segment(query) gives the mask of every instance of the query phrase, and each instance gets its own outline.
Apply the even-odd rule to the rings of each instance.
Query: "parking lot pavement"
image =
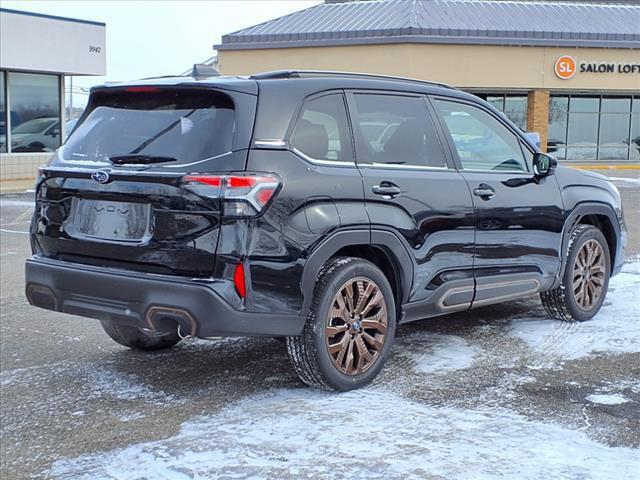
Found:
[[[291,371],[283,343],[267,338],[250,339],[186,340],[171,351],[147,354],[132,352],[111,342],[95,321],[30,308],[23,296],[23,261],[29,254],[27,229],[31,206],[27,195],[5,196],[0,200],[1,333],[1,477],[82,479],[205,478],[470,478],[636,478],[640,461],[640,239],[640,181],[635,175],[616,175],[616,182],[623,196],[630,233],[629,259],[621,274],[612,279],[604,308],[594,320],[576,325],[547,319],[537,297],[411,324],[400,329],[390,362],[371,387],[339,395],[315,391],[302,386]]]

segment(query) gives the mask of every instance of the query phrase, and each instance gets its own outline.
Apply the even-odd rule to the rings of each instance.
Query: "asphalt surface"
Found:
[[[292,373],[283,343],[270,338],[202,340],[187,339],[169,352],[138,353],[119,346],[103,333],[97,321],[40,310],[28,305],[23,295],[24,261],[30,254],[27,231],[31,207],[29,194],[3,196],[0,202],[1,331],[0,354],[1,405],[0,478],[335,478],[335,472],[321,468],[341,457],[349,475],[390,478],[473,478],[463,462],[478,462],[477,478],[516,474],[524,478],[614,478],[640,470],[640,317],[637,300],[640,289],[640,181],[637,173],[611,173],[623,196],[631,236],[627,253],[630,265],[610,293],[602,313],[587,326],[555,326],[546,317],[537,297],[419,322],[401,328],[390,362],[371,388],[343,395],[320,394],[304,387]],[[458,457],[451,447],[470,426],[439,425],[443,418],[490,413],[510,425],[524,425],[509,437],[503,428],[480,443],[507,450],[524,441],[531,426],[560,431],[557,452],[537,451],[533,443],[546,441],[547,432],[512,454],[483,463],[482,457],[498,453],[471,450],[466,457]],[[377,472],[349,459],[349,445],[340,445],[333,453],[311,447],[323,442],[322,434],[338,426],[343,435],[361,435],[370,422],[372,437],[361,441],[385,438],[401,452],[419,451],[402,445],[419,436],[431,459],[440,452],[450,459],[416,468],[415,462],[378,464],[385,453],[375,452]],[[404,417],[393,417],[406,409],[417,412],[401,439],[375,425],[386,416],[401,424]],[[357,422],[341,424],[342,415],[309,417],[315,409],[329,405],[338,410],[369,408]],[[298,423],[312,433],[299,447],[322,458],[304,457],[294,446],[283,447]],[[596,461],[586,472],[571,464],[571,455],[579,459],[581,444]],[[421,435],[436,428],[450,429],[451,441],[446,445]],[[526,458],[529,447],[535,461],[529,470],[512,470]],[[251,451],[271,450],[259,461],[251,461]],[[278,425],[271,438],[251,436]],[[373,398],[389,403],[375,409],[364,401]],[[190,442],[184,439],[185,424],[191,425]],[[209,456],[188,457],[203,447]],[[279,409],[288,402],[299,407]],[[537,343],[546,330],[553,332]],[[277,424],[285,416],[290,423]]]

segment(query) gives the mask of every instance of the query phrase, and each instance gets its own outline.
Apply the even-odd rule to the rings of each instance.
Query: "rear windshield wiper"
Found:
[[[162,156],[156,156],[140,154],[126,154],[122,155],[109,156],[111,163],[116,165],[131,164],[150,164],[159,163],[174,162],[178,160],[174,157]]]

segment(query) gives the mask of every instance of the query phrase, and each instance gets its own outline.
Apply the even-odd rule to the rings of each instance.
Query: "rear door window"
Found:
[[[290,145],[296,151],[313,160],[350,162],[354,159],[349,126],[344,98],[342,94],[336,93],[311,99],[305,104],[291,136]]]
[[[100,91],[93,93],[88,112],[70,136],[61,152],[63,159],[75,161],[103,161],[112,156],[129,155],[143,155],[175,158],[178,164],[186,164],[219,156],[232,150],[236,118],[233,101],[226,93],[209,90],[183,89],[162,89],[154,87],[131,87],[124,89]]]
[[[446,164],[442,147],[433,122],[423,98],[410,96],[381,94],[355,93],[353,97],[355,110],[352,114],[358,150],[358,162],[363,163],[444,168]]]

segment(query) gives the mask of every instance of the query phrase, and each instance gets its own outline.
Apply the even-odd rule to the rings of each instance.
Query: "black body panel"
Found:
[[[175,309],[178,323],[194,335],[298,335],[302,330],[320,271],[330,257],[345,254],[372,257],[389,267],[390,282],[395,289],[399,322],[411,321],[529,295],[557,286],[562,274],[568,237],[575,223],[587,221],[610,228],[613,274],[622,266],[626,236],[619,194],[605,178],[560,167],[551,176],[540,177],[528,172],[473,172],[463,170],[441,121],[437,119],[430,97],[457,99],[480,105],[504,125],[532,152],[537,148],[497,110],[470,94],[431,84],[390,79],[325,76],[317,78],[264,78],[160,79],[96,88],[96,92],[133,87],[215,89],[232,97],[237,115],[231,152],[188,164],[114,165],[98,161],[64,159],[64,147],[44,170],[36,192],[37,203],[31,233],[34,256],[27,264],[27,292],[30,302],[41,307],[153,329],[161,328],[149,320],[160,307],[168,318]],[[434,131],[442,147],[442,168],[415,168],[402,162],[382,164],[365,160],[354,125],[353,94],[362,91],[404,94],[420,98],[434,118]],[[350,132],[345,132],[354,160],[311,159],[290,145],[291,135],[307,98],[328,91],[350,100],[345,103]],[[217,176],[248,173],[277,177],[281,182],[273,198],[259,215],[234,218],[225,213],[223,201],[184,188],[184,175],[204,174]],[[73,203],[85,199],[98,201],[97,208],[130,204],[149,205],[152,221],[148,232],[136,227],[120,241],[118,222],[95,226],[96,236],[78,234],[69,224]],[[234,270],[241,264],[246,282],[246,296],[234,289]],[[489,199],[473,194],[483,184],[496,193]],[[110,181],[100,184],[92,175],[98,170],[106,171]],[[331,151],[333,140],[327,132],[326,150]]]

